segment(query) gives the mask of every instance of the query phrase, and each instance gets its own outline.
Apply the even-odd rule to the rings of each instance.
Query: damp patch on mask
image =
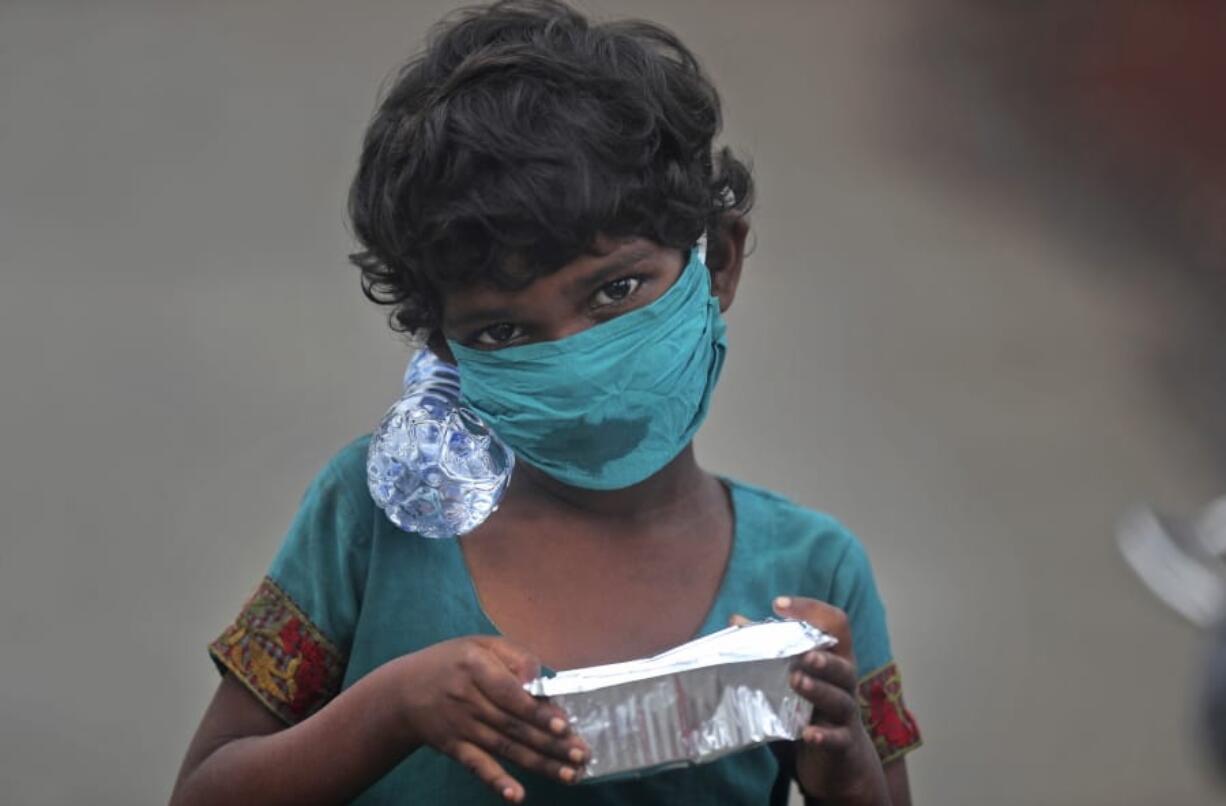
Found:
[[[620,419],[612,418],[597,422],[582,420],[568,424],[558,425],[542,439],[533,444],[533,449],[549,454],[559,449],[564,450],[573,464],[589,472],[598,473],[609,463],[627,456],[646,439],[650,424],[648,417],[633,419]]]

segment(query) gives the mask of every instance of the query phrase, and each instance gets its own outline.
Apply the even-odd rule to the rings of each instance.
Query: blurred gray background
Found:
[[[706,63],[726,99],[726,141],[754,159],[760,194],[754,251],[730,320],[731,355],[699,448],[706,465],[838,514],[864,538],[879,576],[909,700],[927,741],[909,760],[917,804],[1177,806],[1221,801],[1192,733],[1201,637],[1154,602],[1114,552],[1110,531],[1121,509],[1141,498],[1187,513],[1226,488],[1220,433],[1221,317],[1208,303],[1202,231],[1145,229],[1184,185],[1152,193],[1150,214],[1130,215],[1128,190],[1104,186],[1093,129],[1010,87],[1002,40],[1055,23],[970,13],[959,3],[589,1],[598,15],[644,15],[673,27]],[[395,397],[408,349],[361,296],[343,213],[346,189],[379,84],[452,2],[0,2],[0,802],[17,804],[164,803],[186,744],[217,681],[204,646],[234,614],[272,556],[307,481],[336,448],[373,425]],[[1056,38],[1023,38],[1055,49]]]

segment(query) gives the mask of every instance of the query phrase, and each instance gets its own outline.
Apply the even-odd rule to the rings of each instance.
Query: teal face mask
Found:
[[[478,350],[448,341],[459,368],[462,400],[522,459],[558,480],[575,487],[602,490],[625,488],[649,478],[686,448],[706,415],[709,400],[722,368],[726,348],[725,327],[700,248],[695,248],[677,280],[663,295],[650,304],[566,338],[491,351]]]

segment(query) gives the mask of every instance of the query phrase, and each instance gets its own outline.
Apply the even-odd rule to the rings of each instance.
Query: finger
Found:
[[[791,618],[803,620],[841,639],[845,636],[838,634],[849,631],[846,613],[837,607],[815,599],[805,597],[779,596],[773,601],[773,608],[777,614]]]
[[[813,705],[813,722],[830,723],[835,726],[845,726],[858,716],[859,712],[857,703],[847,691],[798,671],[793,672],[789,682],[798,694]]]
[[[525,794],[522,785],[512,777],[486,752],[470,742],[458,742],[447,753],[506,800],[515,803],[521,803]]]
[[[842,610],[829,604],[806,597],[781,596],[774,599],[773,606],[776,613],[782,617],[803,620],[832,636],[838,641],[833,650],[839,655],[849,659],[853,658],[851,629],[846,613]]]
[[[746,617],[739,614],[733,614],[729,620],[729,626],[743,626],[753,623]]]
[[[564,783],[573,783],[578,777],[578,768],[546,756],[523,744],[515,738],[502,733],[485,724],[477,722],[468,729],[479,746],[494,755],[508,760],[522,768]]]
[[[473,679],[480,692],[499,709],[555,735],[564,736],[570,732],[569,724],[564,711],[548,702],[537,699],[525,691],[521,683],[504,667],[492,663],[478,665],[472,669]]]
[[[489,727],[514,740],[531,748],[537,752],[563,762],[578,765],[585,763],[590,755],[590,750],[578,735],[559,736],[537,727],[533,724],[503,710],[477,691],[472,698],[476,718]]]
[[[803,730],[801,739],[805,745],[811,747],[829,752],[844,752],[852,748],[853,738],[851,730],[845,727],[835,727],[823,725],[810,725]]]
[[[855,692],[858,684],[857,669],[852,662],[827,650],[813,650],[801,656],[795,666],[811,676],[829,683],[848,692]]]

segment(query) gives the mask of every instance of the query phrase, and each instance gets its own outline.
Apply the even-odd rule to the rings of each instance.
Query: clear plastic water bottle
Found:
[[[508,484],[514,465],[514,455],[472,411],[459,404],[459,372],[424,348],[417,353],[406,370],[403,395],[388,411],[371,438],[367,459],[367,481],[373,499],[400,528],[430,538],[447,538],[469,533],[495,512]]]

